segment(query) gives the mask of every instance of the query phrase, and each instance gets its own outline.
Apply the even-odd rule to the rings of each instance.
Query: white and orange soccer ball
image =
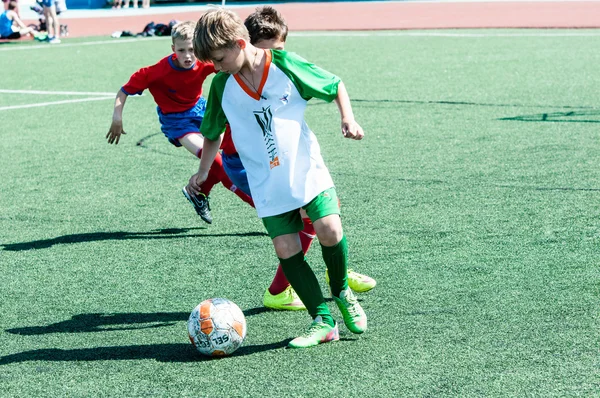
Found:
[[[230,355],[241,346],[246,335],[246,322],[242,311],[236,304],[229,300],[224,298],[212,298],[204,301],[194,308],[189,317],[187,326],[188,330],[189,338],[192,343],[201,354],[209,356],[223,356]]]

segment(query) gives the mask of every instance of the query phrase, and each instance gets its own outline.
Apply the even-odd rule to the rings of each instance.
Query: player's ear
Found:
[[[237,42],[238,46],[243,50],[246,46],[246,41],[243,39],[238,39]]]
[[[173,43],[171,46],[173,52],[175,52],[175,47]]]

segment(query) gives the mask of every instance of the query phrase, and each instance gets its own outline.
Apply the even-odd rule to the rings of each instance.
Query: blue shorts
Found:
[[[233,183],[235,185],[242,191],[248,195],[251,196],[250,190],[248,182],[246,170],[245,169],[238,154],[232,155],[227,155],[223,153],[222,155],[223,167],[227,175]]]
[[[202,97],[200,98],[194,107],[186,111],[182,112],[165,114],[157,107],[157,111],[161,125],[161,130],[171,143],[177,147],[181,147],[182,146],[179,139],[190,133],[198,134],[200,127],[206,108],[206,99]]]
[[[45,7],[53,7],[51,6],[55,5],[55,0],[42,0],[42,5]]]

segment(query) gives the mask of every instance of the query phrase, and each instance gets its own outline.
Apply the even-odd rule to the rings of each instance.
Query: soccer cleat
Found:
[[[207,196],[201,193],[197,195],[188,192],[185,186],[182,190],[184,195],[193,206],[196,212],[201,218],[204,221],[209,224],[212,224],[212,214],[211,216],[209,201]]]
[[[372,289],[376,286],[376,280],[366,275],[361,274],[353,271],[352,269],[348,269],[348,285],[353,291],[363,293],[361,292],[366,292]],[[325,276],[327,284],[329,284],[329,278],[327,270]]]
[[[364,311],[358,302],[351,289],[347,288],[340,293],[339,297],[332,296],[337,305],[343,317],[345,324],[351,332],[358,334],[363,333],[367,328],[367,318]]]
[[[274,295],[271,294],[267,288],[263,297],[263,303],[265,307],[278,310],[305,310],[306,308],[302,302],[297,295],[294,289],[289,285],[284,291],[278,294]]]
[[[61,42],[61,41],[58,37],[54,37],[52,38],[47,41],[51,44],[60,44]]]
[[[306,333],[292,340],[288,343],[288,347],[293,348],[305,348],[332,341],[339,341],[339,331],[337,323],[332,327],[323,322],[321,316],[317,316]]]

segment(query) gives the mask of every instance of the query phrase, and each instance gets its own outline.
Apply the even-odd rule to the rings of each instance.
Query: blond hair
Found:
[[[242,39],[249,41],[249,34],[241,18],[235,13],[226,9],[217,7],[208,11],[200,17],[197,23],[194,35],[193,45],[196,58],[202,61],[209,61],[212,52],[218,50],[232,48],[237,44],[237,40]]]
[[[173,43],[177,40],[182,40],[186,41],[188,40],[192,40],[194,36],[194,31],[196,26],[196,22],[192,21],[185,21],[176,24],[172,29],[171,34],[172,39]]]

